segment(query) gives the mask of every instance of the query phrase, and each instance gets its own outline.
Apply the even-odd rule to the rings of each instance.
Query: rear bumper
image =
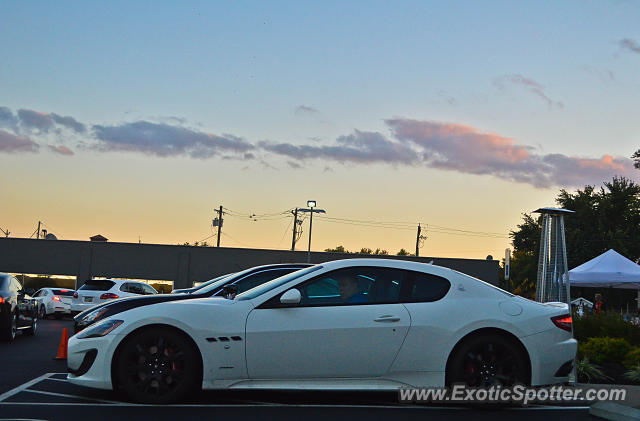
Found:
[[[97,305],[101,303],[72,303],[70,307],[70,312],[81,312]]]
[[[522,338],[520,339],[530,353],[532,373],[531,382],[532,386],[548,385],[568,382],[570,371],[566,370],[567,365],[575,360],[577,349],[577,341],[572,338],[567,338],[567,333],[557,329],[543,332]]]

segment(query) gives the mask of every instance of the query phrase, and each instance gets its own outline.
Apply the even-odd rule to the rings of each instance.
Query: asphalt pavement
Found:
[[[103,419],[136,420],[144,419],[169,420],[198,417],[203,419],[224,417],[242,419],[266,419],[291,420],[340,419],[386,420],[397,417],[404,420],[447,419],[468,421],[471,416],[475,420],[510,420],[516,418],[520,421],[541,419],[566,421],[591,418],[586,407],[557,407],[539,406],[524,408],[472,408],[456,406],[407,405],[398,403],[397,393],[343,392],[320,392],[222,391],[205,391],[193,396],[184,404],[164,406],[139,405],[124,401],[114,392],[83,388],[66,382],[66,362],[55,359],[63,327],[68,329],[72,334],[72,320],[46,320],[39,321],[39,330],[36,336],[19,335],[13,343],[0,343],[0,421],[10,419],[37,419],[66,421],[80,419],[99,420]]]

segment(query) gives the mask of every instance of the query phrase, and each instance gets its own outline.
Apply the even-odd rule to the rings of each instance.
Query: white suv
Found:
[[[71,312],[75,313],[83,311],[98,304],[118,298],[133,296],[157,294],[156,290],[148,284],[139,281],[115,279],[93,279],[88,281],[78,289],[74,295],[71,304]]]

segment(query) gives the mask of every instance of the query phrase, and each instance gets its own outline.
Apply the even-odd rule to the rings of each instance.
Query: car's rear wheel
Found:
[[[160,404],[169,403],[181,400],[198,386],[200,366],[200,356],[188,339],[178,332],[167,329],[157,328],[151,328],[135,334],[124,343],[115,362],[115,368],[119,389],[135,402]]]
[[[479,335],[466,340],[455,352],[449,364],[447,375],[447,385],[458,384],[464,384],[471,387],[512,386],[516,384],[525,384],[529,383],[528,365],[520,348],[511,340],[500,335],[492,334],[488,335]]]
[[[35,335],[37,331],[38,323],[38,317],[36,316],[32,318],[32,322],[30,327],[24,330],[24,332],[28,335]]]
[[[39,318],[41,319],[45,319],[46,317],[46,310],[44,305],[41,305],[39,309]]]
[[[2,334],[2,339],[7,342],[10,342],[14,340],[17,334],[17,313],[12,313],[7,319],[3,327],[4,327]]]

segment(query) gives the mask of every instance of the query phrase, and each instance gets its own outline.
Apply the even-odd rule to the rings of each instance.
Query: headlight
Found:
[[[108,307],[106,306],[92,311],[82,318],[83,319],[78,320],[78,323],[85,325],[86,324],[90,324],[92,323],[101,316],[108,311]]]
[[[78,334],[77,338],[81,339],[97,337],[102,337],[108,334],[122,324],[124,322],[121,320],[107,320],[107,321],[100,323],[85,330]]]

